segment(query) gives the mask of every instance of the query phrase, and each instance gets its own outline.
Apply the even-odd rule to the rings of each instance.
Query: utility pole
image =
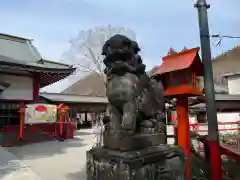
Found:
[[[212,62],[211,55],[210,39],[208,21],[208,16],[207,11],[210,7],[211,6],[207,4],[206,0],[197,0],[197,2],[195,6],[198,10],[198,15],[200,35],[202,60],[204,67],[204,87],[205,93],[206,105],[208,124],[208,131],[209,143],[210,153],[211,169],[212,167],[211,174],[211,180],[222,180],[222,176],[221,161],[219,141],[218,130],[217,113],[216,109],[215,94],[213,78]]]

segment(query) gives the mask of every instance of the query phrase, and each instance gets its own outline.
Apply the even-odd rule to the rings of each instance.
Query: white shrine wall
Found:
[[[6,82],[11,84],[6,90],[1,93],[0,94],[0,100],[19,100],[17,101],[26,100],[28,101],[33,100],[33,78],[31,77],[24,76],[8,75],[4,74],[0,74],[0,81]]]

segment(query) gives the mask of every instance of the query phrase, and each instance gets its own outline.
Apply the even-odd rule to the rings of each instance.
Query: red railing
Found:
[[[72,122],[67,122],[63,123],[63,132],[62,136],[64,136],[61,138],[68,139],[72,139],[74,136],[74,132],[75,128],[74,126],[74,122],[70,121]],[[61,136],[60,133],[59,129],[60,131],[59,125],[60,127],[60,123],[56,123],[55,130],[55,137],[57,137],[57,138]]]
[[[240,152],[236,151],[232,148],[222,145],[220,145],[221,154],[224,155],[225,155],[240,162]],[[209,149],[209,141],[207,136],[199,136],[195,138],[202,143],[203,143],[204,147],[204,152],[206,161],[209,162],[209,156],[210,158]]]
[[[203,124],[193,123],[189,125],[192,127],[197,127],[194,129],[192,129],[191,134],[191,138],[193,138],[197,140],[198,142],[203,144],[204,157],[200,152],[194,152],[195,155],[200,158],[205,160],[205,161],[208,165],[210,162],[210,142],[207,135],[204,136],[199,134],[199,133],[203,132],[207,132],[207,130],[198,130],[199,126],[205,126],[209,125],[207,123]],[[239,162],[240,162],[240,150],[225,146],[220,144],[220,149],[221,155],[225,155],[229,158],[233,159]],[[218,125],[240,125],[240,124],[239,120],[238,122],[218,122]],[[223,131],[240,130],[240,128],[220,128],[219,131]],[[171,138],[174,137],[175,139],[175,144],[177,141],[177,137],[176,126],[174,126],[174,135],[169,136],[167,136]],[[216,166],[221,166],[221,164],[216,164]]]
[[[15,142],[19,140],[19,126],[5,126],[4,128],[0,130],[1,136],[2,134],[1,139],[1,145],[5,147],[9,147],[14,146],[12,145],[16,143]]]
[[[200,133],[203,132],[208,132],[208,130],[205,130],[197,129],[201,126],[208,126],[208,124],[206,123],[192,123],[191,122],[190,127],[194,127],[196,128],[191,131]],[[240,121],[230,122],[220,122],[219,120],[218,125],[240,125]],[[220,131],[218,132],[225,131],[235,131],[240,130],[240,127],[236,127],[234,128],[221,128],[217,129]]]
[[[24,144],[30,143],[36,141],[35,139],[34,139],[37,134],[41,134],[41,135],[46,137],[46,139],[52,138],[53,139],[60,139],[58,138],[66,139],[70,139],[74,137],[74,122],[64,122],[63,125],[64,132],[62,136],[63,137],[60,137],[59,130],[59,123],[54,123],[50,124],[50,123],[39,124],[29,125],[25,125],[23,129],[23,137],[24,138],[20,139],[19,132],[19,126],[6,126],[2,129],[0,130],[1,136],[0,142],[0,146],[9,147]]]

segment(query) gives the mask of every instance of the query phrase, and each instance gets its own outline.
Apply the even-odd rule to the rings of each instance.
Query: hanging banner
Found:
[[[44,104],[28,104],[26,108],[25,115],[25,124],[33,124],[48,123],[52,123],[56,122],[57,116],[57,107],[56,105]]]

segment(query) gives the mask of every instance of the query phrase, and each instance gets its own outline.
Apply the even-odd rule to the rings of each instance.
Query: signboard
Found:
[[[33,124],[48,123],[52,123],[56,122],[57,116],[57,107],[56,105],[44,104],[31,104],[27,105],[25,113],[25,124]]]

